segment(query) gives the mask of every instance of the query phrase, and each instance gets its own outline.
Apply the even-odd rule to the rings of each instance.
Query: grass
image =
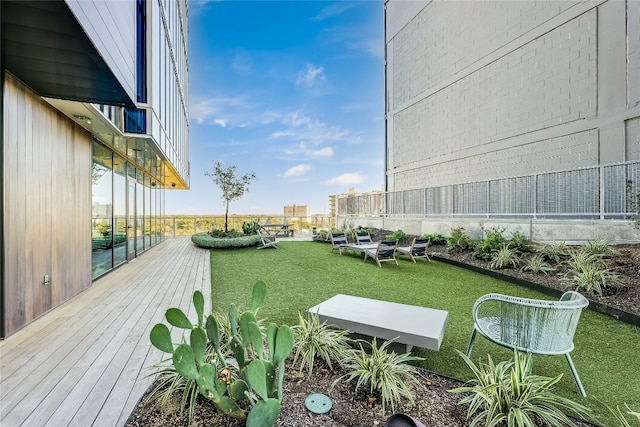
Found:
[[[233,302],[246,309],[255,280],[263,280],[268,285],[267,298],[258,315],[276,323],[297,324],[299,313],[339,293],[447,310],[450,316],[440,352],[418,349],[413,350],[413,355],[425,358],[419,365],[431,371],[466,380],[473,375],[455,350],[466,351],[473,323],[471,311],[475,300],[486,293],[494,292],[523,297],[549,299],[540,293],[443,263],[420,260],[415,264],[402,257],[398,266],[390,264],[380,268],[371,261],[364,263],[360,257],[347,250],[341,257],[328,245],[315,242],[279,242],[280,249],[257,250],[253,248],[211,251],[212,298],[214,308],[224,310]],[[583,404],[593,410],[596,422],[606,426],[619,425],[607,407],[624,407],[625,402],[637,412],[640,408],[640,369],[637,362],[640,349],[640,329],[595,312],[584,310],[574,340],[573,359],[588,396],[585,400],[579,394],[564,356],[533,356],[534,373],[551,377],[564,373],[556,389],[557,393]],[[494,361],[510,360],[513,353],[480,337],[475,342],[472,358],[476,362],[490,354]]]

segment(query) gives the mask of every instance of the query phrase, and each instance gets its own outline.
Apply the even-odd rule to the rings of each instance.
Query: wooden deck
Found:
[[[91,287],[63,305],[51,311],[0,343],[0,425],[4,427],[25,426],[123,426],[144,392],[153,381],[149,367],[161,360],[164,355],[149,344],[149,332],[153,325],[164,320],[164,311],[170,307],[180,307],[189,313],[190,318],[195,319],[191,303],[192,292],[198,288],[205,294],[205,301],[210,301],[210,272],[209,251],[195,247],[187,237],[166,240],[134,260],[94,282]],[[206,310],[210,310],[210,303],[206,303]]]

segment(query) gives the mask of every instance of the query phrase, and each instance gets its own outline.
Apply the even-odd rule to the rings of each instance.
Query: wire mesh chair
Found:
[[[565,355],[577,385],[582,396],[586,398],[586,393],[580,380],[576,369],[569,353],[574,349],[573,339],[582,309],[588,306],[589,302],[585,297],[574,291],[564,292],[559,301],[553,301],[521,298],[497,294],[488,294],[483,296],[476,301],[473,308],[474,328],[468,346],[466,354],[470,357],[477,332],[496,344],[513,349],[515,345],[519,351],[530,353],[548,355]]]

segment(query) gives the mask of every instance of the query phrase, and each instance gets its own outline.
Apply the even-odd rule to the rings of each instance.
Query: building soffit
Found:
[[[60,0],[55,1],[4,0],[0,2],[1,12],[1,50],[3,67],[9,71],[42,96],[78,101],[114,105],[133,106],[135,105],[98,52],[65,2]]]
[[[190,184],[181,176],[151,135],[141,134],[124,133],[113,123],[112,119],[106,117],[96,104],[82,103],[52,98],[43,98],[49,103],[79,125],[92,134],[94,138],[148,174],[165,188],[176,189],[188,189]],[[120,108],[118,114],[122,113]]]

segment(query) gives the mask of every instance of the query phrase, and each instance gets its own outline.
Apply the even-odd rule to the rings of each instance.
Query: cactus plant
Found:
[[[283,390],[284,364],[293,347],[294,342],[291,328],[286,325],[269,324],[264,335],[255,314],[266,298],[266,283],[259,281],[253,285],[250,310],[241,313],[235,304],[231,304],[228,311],[230,338],[229,344],[239,370],[233,379],[220,373],[224,370],[230,371],[222,352],[221,325],[213,314],[204,318],[204,297],[200,291],[195,291],[192,300],[198,318],[195,324],[178,308],[171,308],[166,311],[165,318],[170,325],[189,331],[189,340],[174,347],[169,328],[160,322],[151,329],[150,339],[153,346],[170,355],[175,371],[184,378],[195,382],[198,392],[213,403],[224,414],[240,419],[246,419],[246,427],[268,427],[274,424],[280,412]],[[243,409],[242,401],[248,402],[249,410]],[[212,347],[215,352],[213,359],[210,352]]]

